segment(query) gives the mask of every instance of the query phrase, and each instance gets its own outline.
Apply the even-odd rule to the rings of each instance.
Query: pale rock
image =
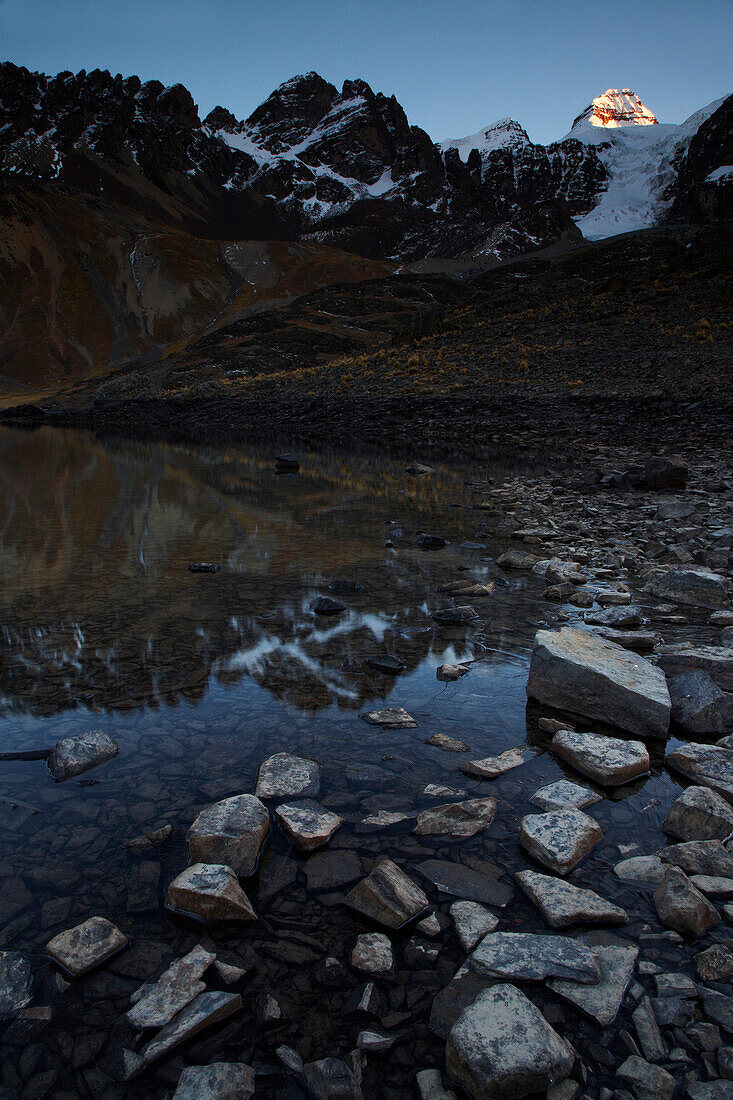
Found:
[[[393,708],[386,708],[362,714],[360,717],[371,725],[380,726],[387,730],[416,728],[418,723],[402,706]]]
[[[396,1038],[379,1032],[368,1030],[362,1030],[357,1037],[357,1049],[373,1053],[380,1053],[388,1050],[395,1044]]]
[[[733,975],[733,951],[727,944],[717,943],[693,956],[698,976],[702,982],[716,982],[729,981]]]
[[[158,1059],[207,1028],[228,1018],[242,1010],[241,995],[216,991],[202,992],[175,1016],[173,1020],[160,1030],[154,1038],[135,1056],[126,1060],[126,1078],[129,1079],[137,1075]]]
[[[566,937],[528,933],[492,932],[483,937],[469,958],[471,967],[484,977],[518,981],[543,981],[548,978],[562,978],[585,984],[597,984],[602,974],[591,948]]]
[[[454,682],[458,680],[468,673],[469,669],[464,665],[441,664],[436,670],[436,676],[439,681],[448,682]]]
[[[684,743],[666,754],[666,765],[682,775],[693,783],[707,787],[722,795],[729,801],[733,801],[733,750],[723,746],[692,743]]]
[[[361,824],[373,828],[387,828],[405,821],[410,820],[415,816],[411,813],[394,811],[380,810],[363,818]]]
[[[439,1070],[435,1069],[426,1069],[419,1072],[416,1076],[416,1082],[419,1100],[457,1100],[456,1095],[452,1090],[446,1090],[443,1084],[443,1080]]]
[[[255,1075],[252,1068],[242,1063],[212,1063],[206,1066],[188,1066],[182,1072],[172,1100],[248,1100],[255,1095]]]
[[[447,735],[438,733],[433,735],[427,739],[425,743],[442,749],[446,751],[457,752],[465,752],[470,751],[470,747],[464,742],[453,738]]]
[[[566,875],[601,841],[603,835],[600,825],[585,813],[575,809],[564,809],[536,815],[527,815],[521,820],[519,840],[520,844],[532,857],[557,874]]]
[[[353,967],[367,973],[374,974],[385,974],[391,972],[394,962],[392,946],[388,937],[382,933],[367,933],[359,936],[351,955],[351,963]]]
[[[690,882],[707,897],[717,898],[728,901],[733,899],[733,879],[725,877],[715,876],[700,874],[693,874],[690,878]]]
[[[621,861],[614,866],[614,873],[623,881],[641,882],[656,886],[661,882],[664,876],[664,867],[659,857],[655,855],[632,857]]]
[[[47,954],[75,978],[79,978],[108,960],[128,945],[128,939],[117,927],[104,917],[93,916],[74,928],[61,932],[50,940],[46,947]]]
[[[172,910],[193,915],[206,920],[217,920],[247,921],[256,920],[257,916],[249,900],[239,884],[236,873],[226,865],[197,863],[185,869],[170,884],[167,891],[167,904]]]
[[[275,812],[275,817],[285,833],[296,847],[303,851],[311,851],[326,844],[344,820],[338,815],[328,810],[314,801],[306,800],[279,805]]]
[[[667,864],[663,879],[655,891],[654,899],[659,917],[663,924],[683,935],[699,937],[710,928],[718,924],[721,918],[716,909],[692,883],[680,868]]]
[[[733,879],[733,857],[720,840],[688,841],[665,847],[658,853],[663,862],[678,865],[687,875],[707,875]]]
[[[445,836],[455,838],[464,838],[471,837],[486,829],[493,817],[496,809],[496,800],[492,798],[467,800],[459,803],[437,806],[423,811],[418,815],[416,827],[413,831],[416,835],[431,836]]]
[[[478,903],[470,901],[459,901],[452,904],[449,911],[454,923],[458,938],[465,952],[469,953],[487,933],[494,931],[499,922],[499,918],[484,907]]]
[[[455,788],[443,785],[435,784],[427,784],[423,791],[423,794],[430,797],[457,798],[461,798],[467,793],[465,789]]]
[[[629,782],[650,771],[650,757],[645,745],[639,741],[630,741],[588,732],[561,730],[553,737],[550,747],[553,752],[583,775],[603,786],[618,786]]]
[[[186,842],[191,863],[224,864],[232,868],[239,877],[248,877],[254,874],[261,849],[269,832],[270,826],[268,810],[257,797],[249,794],[240,794],[208,806],[200,812],[187,831]]]
[[[562,979],[553,979],[548,984],[553,990],[603,1027],[608,1027],[614,1020],[623,1001],[632,978],[638,954],[638,947],[614,944],[592,945],[592,949],[601,969],[601,981],[595,985],[583,985]]]
[[[554,928],[564,928],[577,923],[618,925],[626,922],[627,915],[624,909],[606,900],[593,891],[575,886],[553,876],[547,876],[531,870],[525,870],[515,874],[515,879],[525,893],[538,908],[549,925]]]
[[[200,980],[206,970],[216,958],[215,954],[207,951],[199,945],[186,955],[172,963],[152,987],[146,990],[145,994],[135,1001],[134,1006],[127,1012],[127,1020],[130,1026],[139,1029],[162,1027],[171,1020],[173,1016],[205,989],[205,983]]]
[[[347,905],[374,921],[393,929],[398,929],[411,920],[421,915],[429,906],[428,898],[412,879],[391,860],[383,859],[374,867],[369,875],[351,889],[345,900]]]
[[[480,760],[470,761],[463,765],[461,769],[466,775],[488,780],[492,780],[505,773],[523,764],[530,754],[520,748],[511,748],[496,756],[487,757]]]
[[[538,789],[529,799],[530,803],[544,811],[569,808],[583,809],[588,806],[602,800],[602,796],[587,788],[571,782],[567,779],[562,779]]]
[[[285,798],[290,797],[315,798],[319,795],[321,770],[318,762],[284,753],[277,753],[266,760],[259,766],[255,795],[259,798]]]

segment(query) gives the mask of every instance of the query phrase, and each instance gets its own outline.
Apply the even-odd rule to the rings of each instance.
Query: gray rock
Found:
[[[733,1100],[733,1082],[725,1079],[715,1079],[717,1080],[691,1082],[688,1086],[687,1090],[690,1100]]]
[[[469,669],[464,665],[442,664],[436,668],[436,676],[439,681],[446,682],[454,682],[461,678],[468,673]]]
[[[314,761],[284,753],[278,753],[265,760],[259,767],[255,795],[260,798],[285,798],[290,797],[315,798],[319,795],[321,770],[319,764]]]
[[[733,1033],[733,997],[721,993],[717,991],[701,988],[702,998],[705,1015],[730,1033]]]
[[[392,708],[386,708],[362,714],[361,718],[372,725],[380,726],[385,729],[405,729],[416,728],[418,723],[402,706]]]
[[[617,1069],[616,1074],[622,1081],[626,1081],[632,1087],[636,1100],[672,1100],[676,1087],[676,1082],[674,1077],[662,1067],[653,1065],[636,1055],[632,1055]]]
[[[226,865],[197,863],[183,870],[170,884],[167,891],[167,904],[172,910],[193,915],[206,920],[221,921],[249,921],[258,919],[249,900],[239,884],[236,873]]]
[[[715,982],[728,981],[733,975],[733,950],[726,944],[718,943],[695,955],[694,959],[698,976],[702,982]]]
[[[668,684],[672,705],[672,720],[688,733],[708,735],[724,734],[733,728],[733,694],[722,691],[708,674],[699,668],[670,678]]]
[[[426,1069],[419,1072],[415,1079],[418,1092],[419,1100],[457,1100],[456,1095],[452,1090],[446,1090],[440,1072],[436,1069]]]
[[[608,626],[615,628],[634,627],[641,625],[644,621],[642,611],[637,607],[626,606],[628,607],[611,607],[601,611],[594,611],[586,612],[583,617],[585,622],[591,625]]]
[[[119,751],[119,745],[103,730],[93,729],[58,741],[47,760],[48,768],[54,779],[60,782],[75,776],[102,764],[116,756]]]
[[[623,881],[630,881],[658,885],[664,877],[664,868],[659,857],[655,855],[632,857],[621,861],[614,866],[614,873]]]
[[[482,938],[487,933],[494,931],[498,924],[499,918],[481,905],[471,901],[459,901],[452,904],[449,911],[454,923],[458,938],[465,952],[470,952]]]
[[[667,1047],[662,1037],[649,997],[645,995],[632,1013],[632,1017],[643,1054],[648,1062],[659,1062],[667,1057]]]
[[[462,605],[444,609],[440,609],[433,613],[432,617],[435,622],[442,625],[463,625],[475,621],[479,616],[475,609],[470,605]]]
[[[394,1044],[397,1038],[382,1033],[370,1030],[362,1030],[357,1037],[357,1049],[373,1053],[380,1053],[390,1049]]]
[[[450,798],[460,798],[465,796],[467,792],[464,788],[456,788],[440,784],[427,784],[423,791],[424,795],[431,797]]]
[[[391,860],[383,859],[376,865],[368,876],[354,886],[345,899],[347,905],[375,922],[396,930],[424,912],[429,906],[428,898],[412,879]]]
[[[603,898],[593,891],[577,887],[553,876],[547,876],[531,870],[515,873],[515,879],[525,893],[538,908],[549,925],[554,928],[564,928],[577,923],[618,925],[626,922],[627,916],[625,910]]]
[[[138,853],[147,851],[164,843],[173,836],[173,827],[170,823],[157,829],[139,835],[125,842],[123,846],[126,851]]]
[[[444,893],[466,900],[474,901],[498,907],[504,907],[512,896],[512,888],[507,884],[464,865],[447,861],[430,859],[415,865],[414,869]]]
[[[625,784],[650,771],[650,757],[645,745],[639,741],[630,741],[588,732],[561,730],[553,737],[550,747],[553,752],[585,776],[603,786],[616,786]]]
[[[679,866],[687,875],[708,875],[726,878],[733,878],[733,857],[719,840],[687,841],[666,847],[659,852],[660,860]]]
[[[690,878],[691,883],[699,890],[708,897],[719,898],[725,900],[731,900],[733,897],[733,879],[725,877],[705,875],[701,874],[693,874]]]
[[[433,735],[424,742],[434,747],[442,748],[444,751],[459,752],[465,752],[470,751],[470,747],[464,742],[450,737],[444,734],[439,733]]]
[[[282,829],[297,848],[303,851],[311,851],[326,844],[342,822],[342,818],[314,801],[306,799],[297,802],[282,804],[275,810],[275,816]]]
[[[463,1013],[450,1032],[446,1049],[446,1065],[450,1077],[456,1081],[476,1100],[510,1100],[544,1090],[569,1074],[574,1062],[574,1051],[552,1028],[538,1009],[512,984],[499,984],[483,991]]]
[[[484,758],[480,760],[470,761],[464,764],[461,769],[465,774],[483,779],[492,780],[498,776],[523,764],[531,754],[518,748],[514,748],[505,751],[498,755]]]
[[[654,893],[654,900],[661,922],[683,935],[700,936],[709,928],[715,926],[721,919],[717,911],[695,887],[680,868],[668,865],[665,870],[664,878]]]
[[[608,1027],[614,1020],[622,1003],[631,980],[638,955],[638,948],[631,946],[608,944],[606,945],[592,945],[594,953],[601,969],[601,981],[595,985],[582,985],[562,979],[554,979],[548,983],[553,990],[603,1027]]]
[[[207,951],[199,945],[187,954],[173,963],[161,976],[153,986],[146,991],[127,1013],[127,1021],[132,1027],[140,1029],[162,1027],[171,1020],[173,1016],[205,989],[205,983],[200,980],[207,968],[214,962],[216,955]]]
[[[535,637],[526,694],[544,704],[604,721],[612,720],[619,727],[648,737],[666,737],[670,716],[670,700],[664,676],[660,670],[641,657],[587,631],[567,627],[555,632],[540,630]]]
[[[186,842],[191,863],[224,864],[232,868],[239,877],[248,877],[254,874],[261,849],[269,832],[270,825],[268,811],[258,798],[249,794],[241,794],[210,805],[201,811],[187,831]]]
[[[647,585],[647,590],[652,594],[665,600],[671,600],[680,604],[716,610],[721,609],[730,609],[730,600],[726,578],[703,567],[685,566],[657,575]]]
[[[335,1058],[325,1058],[308,1064],[303,1069],[304,1080],[309,1094],[317,1100],[363,1100],[363,1094],[359,1083],[353,1071],[342,1060]]]
[[[485,979],[472,970],[466,961],[459,969],[450,981],[433,999],[429,1021],[429,1030],[445,1041],[454,1025],[466,1008],[470,1006],[482,991],[496,984],[493,980]]]
[[[565,978],[576,982],[596,984],[600,979],[601,972],[592,950],[586,945],[563,936],[540,935],[529,933],[495,932],[485,935],[468,959],[472,968],[485,977],[529,981],[542,981],[550,977]]]
[[[689,477],[689,467],[687,463],[681,456],[673,455],[665,455],[663,456],[652,456],[646,460],[644,471],[644,477],[647,487],[654,490],[684,490]]]
[[[497,564],[505,570],[531,571],[538,562],[537,556],[522,550],[512,549],[502,554],[497,560]]]
[[[698,992],[696,985],[688,975],[681,973],[668,972],[656,974],[654,978],[658,999],[674,998],[691,999],[697,998]]]
[[[175,1016],[138,1054],[126,1060],[126,1071],[125,1075],[128,1080],[136,1076],[158,1059],[192,1038],[203,1030],[234,1015],[242,1010],[241,995],[216,991],[201,993]]]
[[[530,797],[529,802],[544,811],[568,808],[582,809],[601,800],[602,796],[587,788],[563,779],[542,787]]]
[[[354,968],[370,974],[385,974],[392,971],[394,963],[392,945],[388,937],[382,933],[367,933],[359,936],[351,955],[351,963]]]
[[[370,829],[387,828],[414,818],[414,813],[381,810],[377,812],[368,815],[362,819],[361,825]]]
[[[724,840],[733,833],[733,809],[725,799],[714,791],[702,786],[690,786],[672,803],[663,827],[667,833],[687,841]]]
[[[117,927],[104,917],[93,916],[74,928],[61,932],[50,940],[46,947],[46,953],[74,978],[78,978],[99,966],[118,953],[128,945],[128,939]]]
[[[733,692],[733,646],[719,645],[701,645],[687,642],[659,646],[657,653],[659,666],[669,678],[697,669],[706,672],[723,691]]]
[[[558,558],[551,558],[546,564],[543,573],[546,583],[552,585],[571,583],[575,585],[583,585],[588,579],[587,575],[581,571],[578,563],[571,561],[564,561]]]
[[[693,743],[683,743],[666,755],[666,765],[692,782],[709,788],[724,796],[729,801],[733,801],[733,750],[722,746]]]
[[[255,1094],[255,1075],[253,1069],[245,1064],[229,1063],[212,1063],[206,1066],[187,1066],[182,1073],[172,1100],[249,1100]]]
[[[660,639],[659,634],[654,631],[646,630],[617,629],[610,627],[594,627],[593,631],[605,639],[628,649],[641,653],[651,653]]]
[[[582,811],[574,809],[564,809],[536,815],[527,815],[521,820],[519,840],[520,844],[532,857],[557,874],[566,875],[601,841],[603,834],[599,824]]]
[[[414,833],[423,836],[445,836],[455,838],[471,837],[485,830],[493,818],[496,808],[496,800],[492,798],[473,799],[457,803],[438,806],[422,811],[418,816]]]
[[[20,1011],[31,1003],[33,994],[32,973],[29,961],[19,953],[14,951],[0,951],[0,1022],[9,1020],[15,1017]]]

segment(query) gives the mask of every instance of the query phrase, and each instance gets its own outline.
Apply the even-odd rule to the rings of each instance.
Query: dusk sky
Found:
[[[733,0],[619,0],[598,6],[576,0],[554,3],[545,0],[358,0],[255,0],[0,0],[0,55],[5,59],[45,72],[99,68],[188,86],[204,115],[218,103],[244,118],[281,82],[298,73],[314,70],[337,85],[354,76],[366,79],[374,90],[396,95],[410,118],[437,140],[469,134],[505,115],[518,119],[536,142],[560,138],[589,101],[609,87],[632,88],[662,121],[679,122],[704,105],[733,91]]]

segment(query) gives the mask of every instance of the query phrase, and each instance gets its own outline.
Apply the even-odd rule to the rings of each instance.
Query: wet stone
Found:
[[[708,897],[730,900],[733,896],[733,879],[726,877],[697,874],[690,875],[690,881],[694,886]]]
[[[83,773],[104,763],[116,756],[119,751],[119,745],[103,730],[89,730],[80,734],[60,740],[55,746],[47,760],[49,771],[55,780],[60,782]]]
[[[216,957],[214,953],[207,951],[199,945],[186,955],[172,963],[169,967],[151,987],[143,987],[145,992],[134,1004],[127,1014],[127,1022],[134,1028],[141,1029],[162,1027],[171,1020],[173,1016],[205,989],[205,984],[200,979]]]
[[[145,852],[164,843],[173,836],[173,827],[170,823],[159,828],[140,835],[130,839],[123,844],[124,849],[129,852],[138,853]]]
[[[455,682],[467,674],[469,670],[465,665],[442,664],[436,668],[436,676],[438,680],[445,682]]]
[[[227,865],[197,863],[183,870],[170,884],[167,891],[167,905],[175,911],[214,921],[249,921],[258,919],[249,900],[239,884],[236,873]]]
[[[520,844],[532,857],[557,874],[566,875],[601,841],[603,834],[600,826],[588,815],[577,809],[565,809],[538,815],[527,815],[521,820],[519,840]]]
[[[498,907],[504,907],[512,897],[512,890],[511,886],[462,864],[434,859],[429,859],[415,865],[413,869],[444,893],[466,900],[474,901]]]
[[[470,952],[487,933],[494,931],[499,922],[499,918],[481,905],[471,901],[457,901],[450,906],[450,914],[454,922],[456,933],[464,951]]]
[[[560,879],[530,870],[515,873],[515,879],[525,893],[538,908],[549,925],[554,928],[564,928],[577,923],[618,925],[626,922],[627,916],[625,910],[602,897],[593,891],[575,886]]]
[[[664,868],[659,857],[655,855],[632,857],[621,861],[614,866],[614,872],[622,881],[641,882],[656,886],[661,882],[664,876]]]
[[[720,916],[715,908],[693,884],[679,867],[667,865],[661,882],[655,891],[654,899],[659,917],[663,924],[683,935],[699,937],[720,921]]]
[[[628,606],[626,607],[610,607],[602,611],[586,612],[583,620],[590,625],[609,626],[614,628],[635,627],[641,625],[643,621],[643,615],[640,608]]]
[[[630,1055],[617,1070],[616,1075],[621,1081],[626,1082],[632,1087],[636,1100],[671,1100],[676,1088],[675,1078],[667,1071],[661,1067],[650,1063],[637,1055]]]
[[[249,1100],[255,1093],[255,1075],[253,1069],[245,1064],[229,1063],[212,1063],[206,1066],[189,1066],[183,1070],[172,1100]]]
[[[432,619],[439,625],[457,626],[467,624],[477,620],[479,616],[475,609],[470,605],[464,605],[451,608],[441,609],[433,613]]]
[[[385,708],[363,714],[359,716],[371,725],[380,726],[385,729],[407,729],[416,728],[418,724],[412,716],[402,707]]]
[[[612,944],[596,945],[590,944],[601,970],[600,983],[593,985],[582,985],[562,979],[553,979],[548,983],[551,989],[603,1027],[608,1027],[613,1022],[624,999],[632,978],[638,953],[638,947]]]
[[[733,856],[724,846],[720,840],[686,841],[666,847],[659,852],[660,860],[677,865],[688,875],[707,875],[733,879]]]
[[[402,869],[389,859],[383,859],[371,872],[368,876],[351,889],[345,900],[347,905],[372,920],[393,929],[398,929],[409,921],[422,914],[429,904],[427,896]]]
[[[601,972],[592,950],[586,945],[565,937],[528,933],[494,932],[486,935],[472,953],[469,960],[471,967],[485,977],[511,980],[542,981],[548,978],[566,978],[575,982],[596,984],[600,979]]]
[[[366,657],[363,663],[372,670],[380,672],[386,675],[396,675],[405,670],[406,666],[404,662],[393,656],[389,655]]]
[[[207,807],[197,816],[186,835],[189,857],[193,863],[224,864],[231,867],[240,877],[249,877],[254,873],[261,848],[269,831],[269,813],[259,799],[252,795],[244,794],[231,797]]]
[[[379,1032],[367,1030],[362,1030],[357,1037],[357,1049],[373,1053],[380,1053],[388,1050],[395,1044],[396,1038]]]
[[[74,928],[58,934],[46,946],[46,953],[74,978],[79,978],[107,961],[128,945],[128,939],[106,918],[93,916]]]
[[[452,798],[460,798],[466,795],[466,790],[437,784],[427,784],[423,791],[423,794],[430,797]]]
[[[649,772],[650,760],[647,748],[641,741],[629,741],[593,733],[561,730],[553,737],[550,747],[554,753],[588,778],[602,786],[614,786],[621,785]]]
[[[239,994],[214,991],[200,993],[192,1002],[185,1007],[137,1054],[128,1051],[131,1056],[126,1059],[126,1078],[130,1079],[136,1076],[158,1059],[207,1028],[228,1018],[242,1010],[242,1000]]]
[[[730,610],[730,602],[727,578],[704,567],[688,567],[673,569],[655,576],[647,585],[647,590],[659,598],[672,601],[676,603],[714,610],[723,609]]]
[[[693,783],[708,787],[731,801],[733,797],[733,750],[721,746],[692,743],[684,743],[666,754],[666,765]]]
[[[544,811],[569,808],[583,809],[601,800],[602,796],[587,788],[564,779],[542,787],[531,796],[529,802]]]
[[[14,951],[0,951],[0,1022],[12,1019],[23,1009],[31,1003],[33,994],[31,963],[19,953]]]
[[[668,683],[672,705],[672,720],[688,734],[700,734],[705,736],[722,735],[733,729],[733,693],[723,692],[709,675],[702,670],[698,669],[669,678]]]
[[[455,739],[443,734],[436,734],[428,738],[425,743],[442,749],[446,751],[457,752],[463,752],[470,751],[469,747],[465,742]]]
[[[529,758],[531,754],[518,748],[514,748],[505,751],[498,755],[484,758],[480,760],[470,761],[464,764],[461,769],[465,774],[488,780],[492,780],[505,773],[521,765]]]
[[[258,773],[255,795],[262,799],[295,797],[315,798],[319,795],[321,771],[320,765],[314,761],[284,753],[279,753],[270,757],[261,764]]]
[[[690,786],[672,803],[664,824],[665,832],[686,841],[724,840],[733,833],[733,808],[722,795],[702,786]]]
[[[706,672],[723,691],[733,692],[733,645],[700,645],[689,642],[661,645],[657,652],[659,666],[669,678],[698,668]]]
[[[339,614],[346,610],[346,605],[336,598],[320,595],[311,605],[311,610],[318,615],[334,615]]]
[[[426,836],[445,836],[455,838],[471,837],[486,829],[493,817],[496,809],[496,799],[489,798],[468,800],[463,802],[439,806],[423,811],[418,815],[416,828],[412,831],[417,835]]]
[[[392,946],[388,937],[382,933],[368,933],[359,936],[351,955],[351,963],[354,968],[370,974],[385,974],[391,972],[394,962]]]
[[[311,851],[326,844],[341,824],[343,819],[312,800],[302,800],[298,802],[282,804],[275,810],[275,816],[282,829],[297,848],[304,851]]]

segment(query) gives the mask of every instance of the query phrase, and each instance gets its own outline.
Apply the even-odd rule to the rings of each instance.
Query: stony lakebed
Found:
[[[529,452],[502,454],[478,467],[316,454],[96,440],[86,433],[43,428],[33,432],[0,429],[2,610],[0,664],[0,1098],[355,1098],[547,1097],[551,1100],[723,1100],[733,1095],[733,475],[724,450],[676,455],[598,445],[566,459]]]

